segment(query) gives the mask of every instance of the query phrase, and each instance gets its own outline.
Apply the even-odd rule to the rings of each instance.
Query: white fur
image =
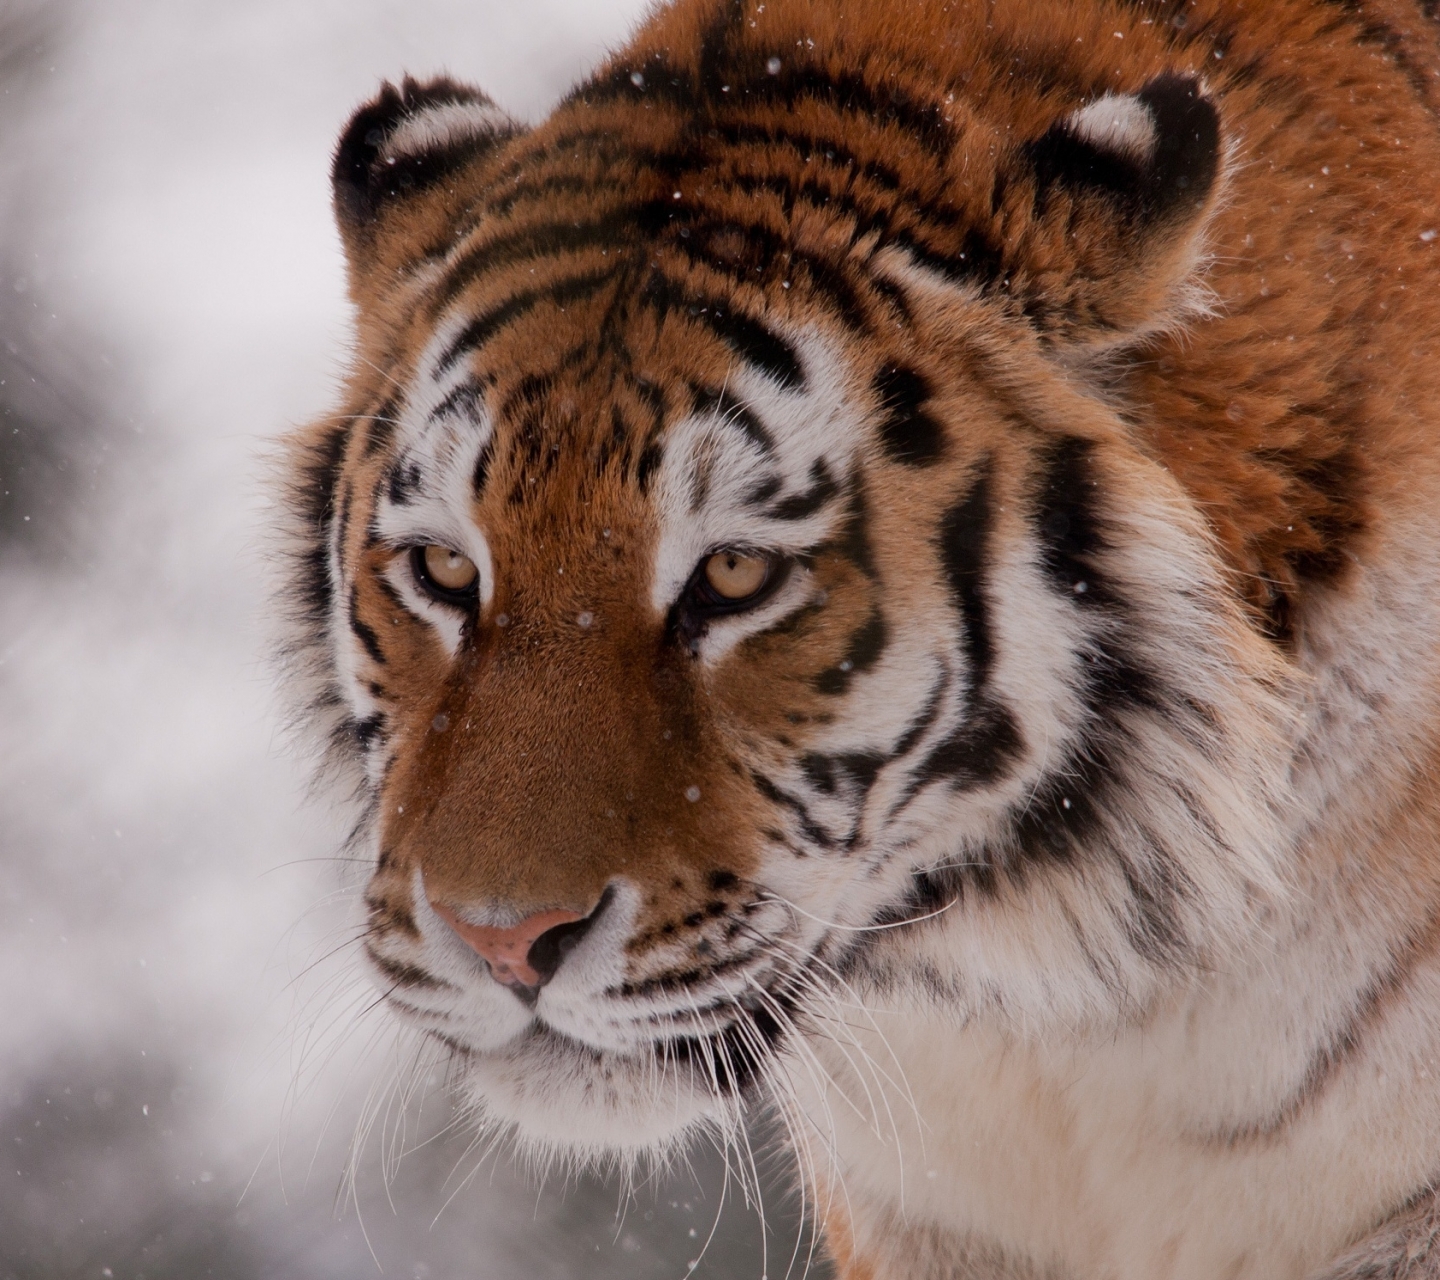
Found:
[[[1107,94],[1070,115],[1067,122],[1072,133],[1100,149],[1115,152],[1140,163],[1148,162],[1153,155],[1156,142],[1156,126],[1152,114],[1135,95]]]
[[[456,320],[442,327],[428,345],[396,427],[395,467],[417,469],[420,481],[404,503],[394,502],[383,487],[373,517],[374,529],[397,553],[386,575],[410,611],[433,627],[446,652],[454,656],[460,643],[464,618],[459,611],[428,596],[414,580],[405,550],[413,546],[441,545],[468,556],[477,567],[479,601],[483,609],[494,595],[495,570],[488,542],[476,522],[473,477],[480,455],[493,438],[493,427],[486,416],[441,410],[448,397],[472,375],[466,361],[445,369],[441,360],[460,324]]]
[[[705,555],[733,546],[793,554],[817,545],[834,528],[844,511],[843,493],[865,435],[865,426],[838,353],[817,332],[789,334],[807,378],[803,390],[787,390],[748,366],[737,365],[727,389],[765,425],[776,446],[768,459],[760,446],[718,413],[686,417],[665,431],[664,454],[655,482],[655,503],[660,529],[652,576],[651,603],[658,616],[665,614]],[[805,493],[813,485],[815,464],[822,464],[836,487],[836,495],[807,519],[775,519],[745,500],[759,481],[773,476],[782,482],[773,502]],[[773,623],[778,612],[790,612],[808,599],[802,583],[767,609],[741,615],[714,629],[703,645],[702,656],[712,664],[744,635]],[[697,477],[708,477],[703,501],[697,504]]]
[[[405,116],[385,141],[381,158],[391,163],[408,156],[444,150],[473,138],[481,138],[512,131],[517,126],[510,117],[493,104],[478,102],[451,102],[430,106]]]

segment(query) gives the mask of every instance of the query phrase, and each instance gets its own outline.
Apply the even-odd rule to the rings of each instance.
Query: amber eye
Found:
[[[412,549],[412,565],[416,578],[425,589],[438,598],[449,603],[468,603],[475,592],[478,580],[478,571],[474,562],[463,554],[438,544],[430,544]]]
[[[708,557],[704,563],[703,574],[706,583],[716,596],[727,603],[737,603],[756,595],[766,583],[770,575],[770,562],[763,558],[737,551],[722,551]]]

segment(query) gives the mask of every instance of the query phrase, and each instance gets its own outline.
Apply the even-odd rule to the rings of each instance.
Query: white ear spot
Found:
[[[1070,132],[1076,137],[1102,150],[1117,154],[1146,165],[1153,159],[1157,140],[1157,127],[1151,111],[1134,95],[1118,95],[1108,94],[1070,115],[1067,124]]]
[[[469,101],[439,103],[406,115],[383,144],[382,160],[392,163],[404,158],[457,147],[476,139],[486,139],[514,131],[517,125],[504,111],[490,102]]]

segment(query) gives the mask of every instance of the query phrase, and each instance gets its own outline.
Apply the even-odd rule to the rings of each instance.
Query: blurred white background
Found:
[[[0,914],[0,1132],[11,1160],[0,1201],[0,1277],[282,1277],[685,1277],[720,1207],[722,1169],[714,1156],[624,1202],[617,1188],[595,1180],[536,1189],[500,1158],[479,1166],[465,1134],[444,1134],[404,1158],[386,1190],[378,1126],[355,1160],[356,1194],[341,1187],[355,1125],[391,1079],[390,1033],[344,944],[355,918],[333,855],[340,835],[331,814],[305,798],[304,766],[289,749],[267,662],[266,467],[276,436],[328,406],[348,339],[341,259],[328,208],[329,149],[349,113],[387,77],[445,72],[480,84],[517,116],[535,119],[641,15],[638,0],[291,0],[0,0]],[[733,1196],[695,1275],[761,1276],[758,1219]],[[409,1134],[433,1134],[449,1120],[443,1089],[432,1089]],[[770,1242],[770,1276],[785,1274],[787,1221]]]

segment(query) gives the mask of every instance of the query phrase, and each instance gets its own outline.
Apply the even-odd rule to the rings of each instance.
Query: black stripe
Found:
[[[758,223],[741,224],[729,219],[709,221],[696,217],[673,245],[690,260],[738,283],[760,283],[766,279],[783,278],[786,282],[807,284],[837,313],[842,322],[857,333],[866,334],[872,330],[869,313],[852,279],[842,266],[796,248],[791,239]],[[740,236],[746,248],[740,261],[712,249],[715,238],[727,235]]]
[[[478,453],[472,474],[472,493],[478,498],[482,495],[487,483],[494,452],[494,434],[485,442]]]
[[[820,672],[811,682],[817,692],[827,695],[840,695],[846,691],[854,675],[872,668],[887,647],[889,636],[884,615],[876,608],[866,621],[849,639],[841,665]]]
[[[530,372],[522,375],[505,395],[499,406],[497,416],[503,421],[540,407],[555,387],[555,374]],[[523,438],[527,448],[526,460],[532,463],[538,462],[543,443],[543,431],[536,425],[532,431],[527,432]],[[518,439],[512,447],[512,454],[517,453]]]
[[[386,659],[376,634],[358,615],[358,587],[352,587],[349,602],[349,621],[351,629],[371,658],[379,665],[386,665]]]
[[[396,902],[368,891],[363,900],[369,913],[371,929],[377,932],[399,931],[411,936],[418,936],[419,931],[409,906],[402,902]]]
[[[1023,740],[1013,716],[1006,707],[989,698],[968,709],[963,723],[936,745],[912,776],[902,801],[902,805],[930,783],[944,779],[960,789],[988,785],[1001,779],[1023,752]]]
[[[382,734],[385,726],[385,716],[378,712],[364,718],[350,721],[349,728],[356,745],[367,751]]]
[[[774,439],[755,413],[743,402],[736,398],[723,388],[718,391],[696,387],[693,391],[694,412],[699,413],[714,413],[724,420],[726,424],[736,426],[768,456],[773,455],[775,448]]]
[[[799,765],[810,784],[824,794],[834,795],[838,787],[847,786],[857,791],[861,800],[874,783],[880,769],[888,762],[882,753],[873,751],[831,753],[808,752],[800,758]]]
[[[690,292],[682,285],[669,279],[657,271],[652,273],[641,293],[641,301],[655,309],[661,317],[671,314],[685,314],[709,327],[739,356],[763,371],[783,387],[790,390],[803,389],[806,381],[795,351],[787,341],[750,316],[729,311],[729,303],[703,297]]]
[[[816,459],[809,470],[810,488],[800,493],[791,495],[775,503],[763,512],[767,517],[787,521],[803,520],[815,514],[841,491],[823,459]]]
[[[333,597],[330,566],[329,536],[337,483],[349,438],[348,423],[329,428],[304,454],[290,498],[312,539],[296,558],[296,576],[302,620],[316,627],[328,626]]]
[[[855,240],[877,232],[880,245],[904,248],[921,264],[955,282],[991,288],[1006,277],[1004,248],[981,228],[969,224],[960,210],[928,201],[921,192],[906,187],[899,173],[877,161],[860,162],[845,146],[825,138],[792,131],[784,126],[724,125],[717,132],[734,144],[751,143],[768,151],[781,147],[791,148],[807,165],[818,155],[834,161],[835,190],[819,185],[825,169],[794,183],[782,174],[738,175],[731,181],[737,188],[751,192],[766,190],[792,203],[806,196],[829,216],[847,217],[855,221]],[[898,197],[892,204],[883,205],[859,199],[855,173]],[[895,223],[903,218],[908,225],[898,228]]]
[[[1101,609],[1119,604],[1117,595],[1103,572],[1098,558],[1107,550],[1099,504],[1101,489],[1093,462],[1093,442],[1077,437],[1060,437],[1042,455],[1040,461],[1041,486],[1036,503],[1034,521],[1040,546],[1042,571],[1055,591],[1088,609]]]
[[[482,412],[484,389],[480,382],[474,377],[467,377],[448,393],[445,397],[432,411],[428,417],[431,422],[453,414],[459,413],[472,422],[479,422]]]
[[[369,458],[382,450],[389,448],[393,440],[400,409],[398,400],[392,397],[384,402],[370,414],[366,415],[366,435],[362,457]]]
[[[879,132],[891,125],[902,130],[934,157],[947,158],[955,143],[955,135],[939,103],[918,98],[893,84],[873,84],[856,71],[837,71],[793,58],[783,59],[779,73],[772,75],[751,49],[738,54],[746,60],[746,66],[727,65],[718,52],[710,57],[708,70],[702,72],[699,83],[663,60],[652,60],[642,68],[643,84],[634,84],[631,67],[614,67],[608,75],[581,87],[571,97],[591,105],[618,100],[659,102],[676,108],[688,115],[714,113],[719,109],[752,108],[762,103],[794,117],[805,104],[820,104],[845,118],[845,124]]]
[[[806,837],[822,848],[828,849],[834,846],[834,839],[816,823],[803,801],[779,788],[773,781],[756,771],[752,771],[750,776],[758,791],[769,800],[790,810],[795,814]]]
[[[611,430],[608,436],[600,440],[595,452],[595,475],[600,476],[606,472],[613,461],[626,455],[629,436],[629,431],[620,406],[612,403],[610,411],[611,419]]]
[[[536,307],[547,302],[562,306],[593,296],[614,278],[614,268],[609,266],[602,269],[561,278],[538,288],[514,295],[501,304],[474,317],[436,364],[436,373],[444,373],[467,353],[485,344],[500,330]]]
[[[1433,82],[1425,67],[1411,55],[1406,38],[1398,29],[1371,14],[1362,0],[1322,0],[1327,4],[1339,10],[1349,18],[1357,29],[1354,37],[1357,44],[1379,47],[1406,77],[1416,95],[1425,106],[1433,111],[1432,98]],[[1422,15],[1433,18],[1433,13],[1425,13],[1422,7]]]
[[[784,1038],[784,1026],[774,1012],[763,1003],[740,1011],[736,1016],[748,1019],[748,1030],[734,1024],[711,1037],[689,1037],[659,1042],[655,1050],[664,1067],[672,1063],[686,1063],[698,1071],[703,1082],[711,1088],[718,1088],[723,1096],[735,1096],[745,1092],[757,1082],[764,1065],[763,1056],[774,1055]],[[787,1015],[794,1008],[794,997],[784,994],[772,994],[771,998]]]
[[[386,490],[390,503],[397,505],[406,505],[420,489],[423,481],[423,473],[419,463],[411,459],[407,455],[403,455],[391,464],[386,473]]]
[[[823,160],[833,167],[832,172],[843,182],[858,174],[889,192],[909,194],[900,170],[874,159],[865,161],[846,143],[833,136],[813,131],[803,131],[794,123],[780,124],[745,121],[725,121],[717,124],[713,132],[717,139],[731,146],[754,145],[767,161],[776,159],[778,150],[789,149],[807,168]],[[836,199],[843,199],[843,189],[835,192],[816,188],[816,194],[822,197],[822,207],[828,207]],[[767,172],[764,179],[750,179],[738,174],[734,182],[744,190],[748,181],[785,180],[782,175]],[[803,186],[784,188],[780,195],[794,190],[797,195],[808,188]],[[842,204],[841,208],[850,213],[850,207]]]
[[[909,754],[933,725],[938,717],[943,700],[950,683],[950,676],[948,670],[940,675],[922,707],[900,738],[891,754],[890,761],[899,761]]]
[[[1093,462],[1094,442],[1075,437],[1061,437],[1042,455],[1040,465],[1041,482],[1033,515],[1042,569],[1053,590],[1088,613],[1107,620],[1083,652],[1085,689],[1092,705],[1124,706],[1163,711],[1167,705],[1149,668],[1128,648],[1123,637],[1139,625],[1131,607],[1104,568],[1103,557],[1109,546],[1101,505],[1103,490]]]
[[[755,507],[762,507],[783,489],[783,481],[778,474],[772,473],[756,481],[755,485],[745,496],[745,501],[748,506]]]
[[[348,539],[349,528],[355,493],[353,480],[347,478],[341,488],[341,494],[337,513],[334,520],[334,544],[338,557],[343,558]]]
[[[673,222],[687,220],[689,209],[671,200],[656,199],[614,208],[594,220],[580,223],[570,220],[527,225],[493,237],[467,250],[453,265],[437,292],[435,307],[443,308],[480,275],[539,258],[599,247],[622,248],[653,236]]]
[[[942,779],[962,788],[988,784],[998,781],[1023,753],[1023,739],[1012,712],[991,695],[989,682],[995,655],[985,586],[992,511],[992,462],[983,460],[968,492],[940,521],[937,546],[954,605],[959,613],[968,687],[967,705],[963,721],[931,750],[913,774],[891,817],[912,800],[925,786]]]
[[[372,963],[399,988],[418,989],[437,989],[450,986],[417,966],[380,955],[373,949],[367,946],[366,950]]]
[[[745,638],[742,644],[755,649],[762,640],[778,637],[802,635],[808,634],[812,623],[822,614],[825,607],[824,603],[812,600],[786,614],[771,625]]]
[[[770,75],[761,67],[742,84],[731,88],[749,103],[758,100],[782,107],[786,114],[794,114],[803,103],[820,102],[843,115],[858,117],[862,123],[880,129],[893,124],[914,138],[924,150],[939,158],[948,157],[955,143],[955,132],[945,119],[941,103],[917,98],[893,84],[871,84],[855,71],[831,72],[825,68],[786,59],[778,75]]]
[[[865,803],[881,770],[888,762],[887,757],[879,751],[851,751],[828,754],[810,752],[801,757],[799,764],[808,781],[823,794],[832,795],[842,788],[855,813],[853,826],[843,842],[848,851],[858,843],[862,828]]]
[[[542,174],[531,171],[544,163],[547,151],[553,152],[558,149],[553,145],[543,151],[527,153],[510,167],[521,180],[502,183],[505,191],[483,205],[483,212],[472,221],[459,224],[456,234],[457,243],[484,221],[505,216],[522,203],[532,202],[552,208],[557,196],[575,194],[593,198],[600,190],[617,190],[605,186],[588,173],[565,172]],[[614,134],[590,134],[587,139],[612,143],[608,149],[615,160],[632,158],[642,163],[645,159],[645,152],[632,152],[626,144],[617,140]]]
[[[722,96],[732,71],[730,60],[736,53],[745,56],[743,51],[734,49],[735,37],[743,34],[745,0],[721,0],[716,12],[702,33],[698,59],[698,87],[712,102]],[[671,83],[678,81],[679,77],[671,77]]]
[[[878,576],[869,530],[867,501],[863,486],[857,479],[852,485],[848,508],[843,522],[832,540],[818,548],[817,552],[832,551],[849,561],[860,573],[873,580]]]
[[[1173,967],[1185,961],[1191,955],[1191,947],[1180,920],[1179,911],[1182,900],[1194,888],[1176,861],[1168,856],[1152,833],[1146,832],[1143,843],[1157,855],[1134,867],[1127,859],[1121,867],[1129,894],[1130,910],[1123,921],[1126,937],[1137,954],[1159,967]]]
[[[992,461],[987,458],[981,462],[969,492],[941,518],[937,547],[952,600],[961,617],[963,640],[972,705],[983,697],[994,656],[985,586],[988,544],[992,517]]]
[[[893,460],[912,467],[926,466],[937,462],[944,454],[944,431],[938,420],[923,407],[933,394],[928,381],[912,367],[887,363],[877,371],[871,383],[883,416],[878,426],[882,448]]]
[[[300,469],[299,480],[294,492],[295,499],[307,524],[322,527],[332,515],[336,484],[349,440],[349,424],[340,424],[327,430],[320,440],[307,450]]]

